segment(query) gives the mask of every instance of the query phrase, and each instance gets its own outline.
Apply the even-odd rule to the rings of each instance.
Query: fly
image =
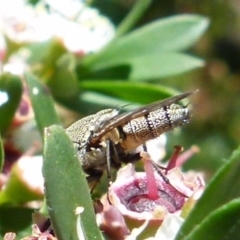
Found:
[[[108,177],[111,178],[111,168],[119,169],[122,163],[133,163],[141,159],[140,154],[141,153],[137,148],[142,145],[146,147],[145,143],[149,140],[154,139],[164,133],[184,124],[189,122],[191,115],[188,108],[178,103],[182,99],[186,98],[195,92],[187,92],[164,100],[155,102],[128,112],[120,114],[118,109],[107,109],[97,112],[96,114],[90,115],[77,121],[68,127],[66,131],[74,145],[77,151],[78,157],[83,169],[87,176],[87,179],[90,184],[98,182],[105,170],[107,170]]]

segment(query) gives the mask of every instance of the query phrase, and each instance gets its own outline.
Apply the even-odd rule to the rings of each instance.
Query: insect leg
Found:
[[[111,140],[107,139],[106,142],[106,162],[107,172],[108,180],[111,181],[112,179],[111,172],[111,168],[119,169],[121,166],[121,162],[119,153],[119,149],[117,147]]]
[[[111,180],[112,177],[111,176],[111,160],[110,145],[110,141],[108,138],[106,141],[106,166],[107,172],[108,182],[111,182],[112,178]]]
[[[151,162],[153,166],[153,167],[158,174],[159,174],[166,183],[171,185],[169,180],[164,174],[161,170],[166,168],[162,167],[156,163],[152,160],[151,161]]]
[[[159,164],[155,163],[152,159],[151,162],[153,166],[153,167],[162,178],[165,182],[175,188],[175,190],[179,192],[182,196],[188,198],[188,196],[187,196],[181,192],[172,185],[169,180],[161,170],[163,169],[165,170],[167,169],[163,167],[162,168]]]
[[[151,158],[148,152],[147,153],[147,148],[146,144],[143,144],[143,150],[140,154],[140,155],[142,158],[143,159],[148,159],[150,160],[152,165],[154,169],[161,177],[166,183],[171,185],[169,180],[161,170],[162,170],[162,167],[156,163],[152,160],[151,159]]]
[[[141,146],[143,146],[143,151],[146,152],[147,152],[147,147],[145,143]]]
[[[160,170],[158,169],[166,170],[166,168],[161,166],[153,161],[152,159],[151,161],[154,168],[159,174],[162,178],[162,174],[164,173],[160,173]],[[146,143],[145,143],[141,146],[143,146],[143,151],[148,153]]]
[[[160,169],[162,168],[152,160],[150,160],[152,164],[153,167],[165,182],[174,188],[177,192],[183,196],[183,197],[188,198],[188,196],[187,196],[181,192],[172,185],[169,180],[165,175]]]

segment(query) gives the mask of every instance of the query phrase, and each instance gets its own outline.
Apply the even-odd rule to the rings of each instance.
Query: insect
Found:
[[[142,145],[145,146],[146,141],[156,138],[163,133],[189,122],[191,115],[188,108],[178,103],[181,100],[195,92],[188,92],[182,94],[135,109],[135,110],[120,114],[118,109],[107,109],[97,112],[96,114],[90,115],[77,121],[68,127],[66,131],[74,145],[77,151],[78,157],[85,173],[86,173],[88,182],[98,182],[105,170],[106,170],[109,178],[111,177],[111,168],[119,169],[122,163],[131,163],[141,159],[140,152],[137,148]]]

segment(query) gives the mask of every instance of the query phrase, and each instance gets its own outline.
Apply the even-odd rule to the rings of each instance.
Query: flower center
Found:
[[[140,179],[135,179],[135,181],[123,186],[125,187],[118,190],[118,196],[122,204],[125,205],[128,210],[141,213],[145,211],[150,212],[154,211],[155,208],[160,206],[165,208],[169,213],[173,213],[178,210],[181,209],[185,201],[184,196],[172,186],[163,181],[157,181],[157,187],[158,197],[155,199],[153,199],[149,196],[145,177]]]

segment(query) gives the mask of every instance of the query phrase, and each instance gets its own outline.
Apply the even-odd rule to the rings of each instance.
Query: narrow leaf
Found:
[[[57,115],[54,107],[54,103],[50,93],[46,86],[43,85],[36,77],[29,73],[26,73],[25,76],[27,85],[31,100],[35,115],[35,117],[40,133],[43,134],[44,128],[54,124],[60,124],[60,121]]]
[[[88,91],[86,91],[80,95],[79,98],[80,105],[78,107],[78,111],[82,112],[88,115],[88,114],[92,114],[105,108],[119,108],[123,106],[124,106],[124,110],[130,110],[134,108],[139,107],[139,105],[128,101],[123,100],[100,93]]]
[[[76,223],[78,216],[75,212],[78,207],[84,208],[81,214],[81,226],[85,239],[102,239],[96,223],[95,216],[89,191],[85,176],[80,164],[79,160],[76,156],[76,152],[72,143],[62,128],[58,126],[52,126],[46,129],[44,143],[44,158],[43,173],[45,181],[45,189],[48,208],[51,221],[56,235],[58,239],[71,239],[78,240]]]
[[[32,209],[28,208],[9,206],[1,206],[0,209],[0,235],[2,239],[6,232],[15,232],[17,235],[17,239],[21,239],[26,236],[31,234],[32,215],[33,211]]]
[[[236,198],[240,198],[240,192],[237,190],[240,189],[240,173],[239,175],[240,169],[240,148],[233,152],[232,156],[216,174],[212,179],[205,191],[203,195],[198,202],[184,223],[178,234],[176,240],[184,240],[205,218],[208,215],[213,211],[230,201]]]
[[[0,135],[0,172],[1,174],[4,163],[4,153],[2,141],[1,136]]]
[[[68,99],[58,99],[59,102],[63,105],[73,110],[82,114],[82,115],[86,115],[93,114],[103,109],[110,108],[119,108],[123,106],[124,106],[124,110],[131,110],[132,108],[139,107],[139,105],[133,103],[128,101],[123,100],[100,93],[92,91],[84,91],[84,92],[80,94],[77,98],[66,100]]]
[[[8,126],[10,125],[14,115],[19,105],[21,99],[22,89],[22,85],[21,81],[19,77],[11,74],[9,73],[5,73],[0,76],[0,128],[0,132],[3,133],[7,130]]]
[[[58,60],[66,51],[66,50],[63,44],[55,38],[50,39],[52,40],[48,40],[44,42],[40,42],[34,43],[27,45],[27,47],[31,54],[30,55],[30,59],[29,57],[28,62],[33,68],[37,74],[42,79],[46,82],[50,79],[55,71],[55,65]]]
[[[203,60],[195,57],[180,53],[160,52],[162,53],[157,52],[145,55],[141,54],[133,57],[127,54],[126,54],[124,59],[109,59],[109,61],[101,62],[99,66],[100,68],[104,68],[111,67],[118,65],[127,65],[131,66],[130,74],[129,72],[128,77],[129,79],[135,81],[143,81],[162,78],[179,74],[198,68],[203,66],[204,64]]]
[[[55,66],[55,70],[52,77],[49,80],[47,84],[51,91],[54,97],[59,98],[72,98],[79,94],[78,83],[75,71],[75,57],[71,54],[66,54],[59,58]]]
[[[149,6],[151,2],[151,0],[138,0],[133,7],[130,12],[121,23],[118,27],[117,29],[116,36],[114,37],[118,37],[124,34],[132,28],[140,18]]]
[[[88,80],[80,82],[80,88],[86,91],[92,91],[111,96],[121,99],[125,99],[127,101],[134,103],[148,104],[152,102],[166,98],[171,96],[178,93],[169,88],[158,85],[148,84],[150,83],[137,82],[139,83],[120,80],[116,81],[107,80],[103,81],[93,80],[86,81]]]
[[[129,62],[132,68],[129,77],[129,79],[136,81],[143,81],[162,78],[179,74],[204,66],[204,61],[198,58],[190,56],[185,54],[175,53],[160,53],[162,54],[157,54],[150,56],[140,56],[137,58],[132,59]]]
[[[239,198],[229,202],[210,214],[206,216],[206,217],[191,233],[183,240],[201,240],[206,239],[217,240],[236,239],[240,239],[240,223],[239,219],[240,213],[240,202]]]
[[[180,15],[153,22],[126,35],[117,39],[100,53],[86,58],[80,63],[87,68],[93,70],[97,70],[118,64],[131,63],[131,59],[159,54],[160,56],[162,52],[175,52],[184,50],[192,46],[200,37],[208,26],[208,21],[206,18],[195,15]]]

